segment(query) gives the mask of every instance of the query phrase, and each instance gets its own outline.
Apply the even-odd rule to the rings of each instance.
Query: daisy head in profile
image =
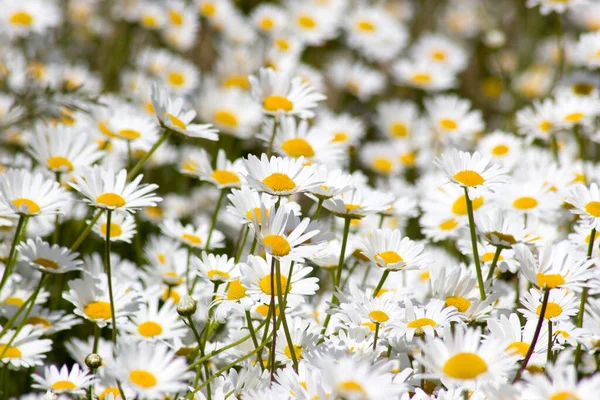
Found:
[[[32,377],[35,382],[32,386],[34,388],[51,391],[56,394],[68,394],[76,396],[81,396],[85,394],[85,389],[96,382],[94,375],[80,369],[79,364],[75,363],[70,372],[67,365],[63,365],[60,370],[54,365],[44,367],[44,375],[34,374]]]
[[[116,173],[110,168],[106,168],[98,166],[94,166],[85,170],[80,174],[75,177],[75,182],[69,184],[84,196],[84,201],[93,207],[106,210],[134,213],[142,208],[155,206],[163,199],[155,195],[155,191],[159,186],[155,184],[140,184],[144,175],[138,175],[132,182],[127,183],[127,173],[125,169],[122,169]]]
[[[40,173],[34,174],[24,169],[10,169],[0,176],[0,202],[17,214],[24,216],[40,216],[61,213],[60,210],[70,199],[70,195],[62,188],[58,182],[47,179]]]
[[[493,191],[494,188],[506,182],[507,180],[506,170],[495,164],[490,164],[490,158],[482,156],[479,152],[469,153],[453,149],[449,153],[445,153],[435,159],[434,164],[443,171],[446,176],[451,182],[469,190],[469,193],[477,194],[483,191]]]
[[[569,196],[565,201],[573,206],[570,210],[574,214],[578,215],[585,224],[588,229],[596,229],[600,228],[600,191],[596,183],[592,183],[589,187],[580,184],[573,187]]]
[[[82,261],[77,259],[79,253],[73,253],[67,248],[56,245],[51,245],[38,237],[34,240],[30,239],[19,245],[18,249],[22,259],[34,268],[44,273],[60,274],[75,270],[81,269]]]

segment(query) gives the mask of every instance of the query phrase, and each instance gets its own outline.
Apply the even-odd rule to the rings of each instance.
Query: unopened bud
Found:
[[[192,315],[196,312],[197,308],[197,302],[192,297],[188,295],[184,295],[180,300],[177,307],[177,312],[183,317],[188,317]]]
[[[501,31],[497,30],[492,30],[485,33],[484,40],[485,45],[489,48],[494,49],[498,49],[502,47],[506,44],[506,38],[505,34]]]
[[[85,364],[91,369],[89,370],[94,370],[102,366],[102,360],[101,356],[95,353],[91,353],[86,356],[85,360]]]

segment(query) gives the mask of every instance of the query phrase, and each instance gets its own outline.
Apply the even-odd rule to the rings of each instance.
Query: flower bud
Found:
[[[192,315],[196,312],[197,308],[197,303],[192,297],[188,295],[184,295],[180,300],[177,306],[177,311],[181,317],[187,317]]]
[[[91,369],[89,370],[94,370],[98,368],[102,365],[102,360],[101,356],[95,353],[91,353],[86,356],[85,360],[85,364]]]

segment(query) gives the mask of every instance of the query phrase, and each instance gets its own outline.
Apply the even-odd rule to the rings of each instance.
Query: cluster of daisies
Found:
[[[594,400],[600,389],[600,77],[600,4],[589,0],[449,1],[286,0],[279,2],[216,0],[0,0],[0,399],[375,400]]]

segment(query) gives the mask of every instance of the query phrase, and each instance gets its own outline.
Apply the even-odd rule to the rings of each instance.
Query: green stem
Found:
[[[387,269],[385,270],[384,270],[383,274],[377,286],[374,290],[373,294],[373,298],[377,297],[377,295],[381,289],[388,276],[391,270]]]
[[[377,345],[379,329],[380,325],[379,323],[375,323],[375,332],[373,344],[373,350],[375,350]]]
[[[2,328],[2,331],[0,331],[0,338],[4,336],[4,335],[9,329],[17,319],[20,314],[25,310],[26,310],[30,303],[30,302],[34,301],[37,296],[37,295],[34,290],[34,293],[23,303],[12,317],[6,322]]]
[[[315,221],[318,220],[319,217],[321,212],[323,203],[324,203],[324,199],[323,198],[319,198],[316,211],[315,210],[315,214],[313,218]]]
[[[499,259],[502,248],[501,246],[497,246],[496,249],[493,260],[486,278],[486,282],[493,278],[493,275]]]
[[[93,353],[97,354],[101,332],[101,328],[95,323],[94,324],[94,339],[92,353]]]
[[[248,225],[246,225],[245,232],[241,244],[240,244],[236,253],[235,259],[235,263],[237,264],[243,252],[245,244],[247,240],[248,235],[250,230],[250,226]]]
[[[558,142],[555,134],[551,134],[551,141],[550,146],[551,144],[551,149],[554,160],[559,168],[560,166],[560,160],[559,155]]]
[[[585,286],[582,291],[580,305],[576,321],[576,327],[580,329],[583,325],[583,323],[588,294],[588,288],[589,287]],[[592,257],[596,235],[596,229],[592,228],[589,241],[586,259],[588,260]],[[575,367],[578,368],[581,361],[582,355],[582,350],[581,345],[582,344],[578,343],[576,348],[574,362]]]
[[[552,346],[553,342],[552,333],[552,321],[548,320],[548,337],[547,356],[547,363],[551,363],[553,361],[552,352]]]
[[[21,214],[18,221],[14,237],[10,249],[9,256],[6,262],[4,272],[1,280],[0,281],[0,292],[8,280],[8,279],[12,271],[12,267],[16,256],[16,248],[20,240],[25,223],[28,217],[27,215]]]
[[[224,197],[227,190],[228,189],[222,189],[212,218],[210,229],[208,234],[207,241],[205,248],[206,251],[208,251],[210,244],[211,237],[215,227],[218,214],[219,211]]]
[[[270,358],[270,377],[272,383],[275,377],[276,348],[277,328],[277,314],[275,306],[275,257],[272,257],[271,263],[270,282],[270,292],[271,298],[270,303],[270,307],[272,315],[272,344]]]
[[[110,303],[111,310],[112,332],[112,341],[115,346],[117,342],[117,328],[112,284],[112,277],[110,256],[111,252],[111,243],[110,239],[111,223],[112,210],[107,210],[107,217],[105,245],[105,271],[107,275],[108,286]]]
[[[485,289],[482,274],[479,255],[477,246],[477,242],[472,201],[470,199],[467,187],[464,187],[465,197],[466,202],[467,206],[469,225],[473,252],[475,263],[477,276],[480,295],[482,301],[486,299]]]
[[[281,283],[281,278],[280,263],[278,260],[276,263],[276,270],[277,290],[278,302],[280,313],[280,319],[282,323],[284,331],[290,354],[292,359],[294,371],[298,374],[298,362],[296,354],[296,350],[290,333],[285,314],[285,310],[286,306],[283,300],[282,294],[283,290]],[[287,287],[287,283],[292,279],[289,276],[286,283],[286,289]]]
[[[92,229],[93,227],[100,217],[104,210],[101,209],[96,212],[89,224],[81,231],[76,240],[71,246],[70,250],[75,251],[79,247],[88,235]]]
[[[277,117],[274,117],[273,120],[273,128],[271,138],[269,144],[268,150],[267,152],[267,156],[270,158],[272,154],[272,150],[277,129],[278,123]]]
[[[127,176],[128,181],[135,177],[141,169],[145,163],[166,139],[169,135],[169,131],[165,129],[165,131],[163,134],[147,153],[144,155],[130,171]]]
[[[253,343],[255,347],[258,347],[258,342],[255,331],[253,325],[251,316],[249,311],[247,310],[246,309],[245,314],[247,323]]]

